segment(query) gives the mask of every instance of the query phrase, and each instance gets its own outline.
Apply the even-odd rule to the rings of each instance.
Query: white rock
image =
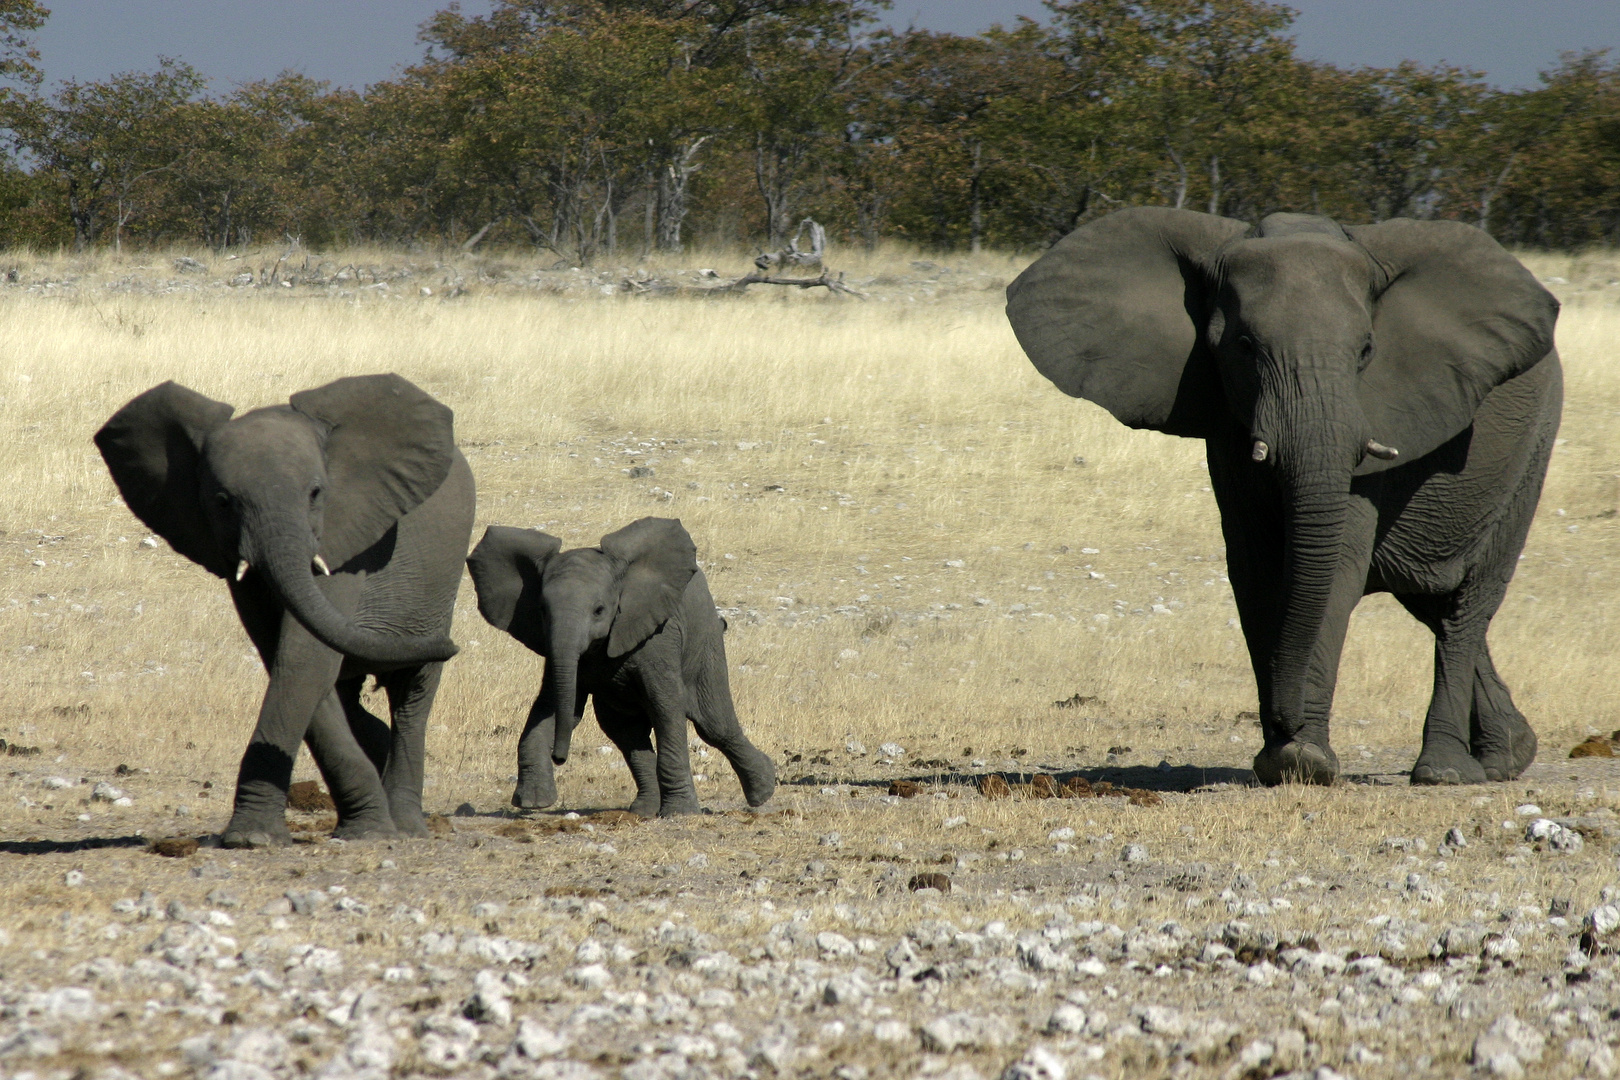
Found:
[[[922,1026],[921,1035],[923,1047],[931,1052],[948,1053],[959,1048],[992,1049],[1006,1045],[1012,1038],[1013,1032],[1010,1023],[998,1016],[983,1017],[964,1012],[957,1012],[938,1017]]]
[[[1009,1065],[1003,1073],[1000,1080],[1066,1080],[1067,1072],[1062,1060],[1049,1050],[1040,1046],[1032,1046],[1023,1057]]]
[[[1045,1030],[1050,1034],[1079,1034],[1085,1031],[1089,1019],[1085,1011],[1076,1005],[1061,1002],[1054,1009],[1047,1022]]]
[[[603,965],[599,963],[575,968],[569,970],[568,977],[571,982],[585,989],[594,991],[604,989],[613,983],[613,977],[610,971]]]
[[[1612,904],[1606,904],[1593,909],[1585,918],[1584,922],[1587,928],[1591,929],[1596,935],[1605,935],[1610,933],[1620,926],[1620,906]]]
[[[856,946],[847,938],[840,934],[830,931],[823,931],[816,935],[816,943],[824,959],[842,959],[856,956]]]
[[[1149,855],[1146,847],[1140,844],[1133,843],[1125,845],[1120,854],[1120,860],[1127,863],[1140,863],[1148,861]]]
[[[1529,803],[1518,805],[1515,811],[1518,816],[1525,817],[1540,817],[1542,814],[1542,810],[1539,806]]]
[[[1523,1075],[1523,1065],[1541,1061],[1546,1037],[1541,1032],[1523,1023],[1510,1013],[1500,1017],[1473,1042],[1471,1061],[1498,1076],[1516,1077]]]
[[[575,950],[575,960],[582,965],[600,964],[609,957],[609,948],[596,938],[586,938]]]
[[[879,746],[879,752],[884,756],[892,758],[898,758],[904,755],[905,751],[904,747],[894,742],[885,742]]]
[[[93,787],[91,797],[92,801],[112,802],[125,797],[125,793],[120,789],[104,781],[98,783]]]
[[[568,1048],[570,1039],[532,1018],[525,1018],[519,1022],[518,1030],[511,1045],[511,1051],[531,1060],[538,1060],[555,1056],[562,1053]]]

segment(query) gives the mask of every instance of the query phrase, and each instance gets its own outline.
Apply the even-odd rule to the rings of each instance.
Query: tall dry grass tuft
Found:
[[[542,527],[578,546],[647,513],[680,517],[696,539],[717,600],[731,613],[728,649],[739,710],[757,742],[773,753],[895,741],[921,759],[1098,762],[1115,745],[1144,760],[1244,767],[1255,749],[1254,691],[1224,571],[1221,538],[1198,443],[1123,429],[1098,408],[1064,398],[1029,367],[1004,323],[998,288],[1018,267],[1002,256],[950,263],[968,285],[942,291],[936,275],[889,255],[858,268],[878,281],[872,302],[769,292],[721,301],[521,294],[492,287],[458,297],[300,296],[298,290],[151,292],[109,288],[139,269],[80,260],[76,285],[0,291],[0,667],[10,691],[0,736],[93,760],[159,759],[226,780],[251,726],[264,679],[221,584],[147,536],[119,499],[89,440],[103,419],[134,394],[168,378],[246,410],[344,375],[395,370],[450,404],[479,485],[479,522]],[[1620,727],[1606,678],[1619,621],[1614,609],[1620,462],[1620,320],[1613,262],[1536,259],[1535,270],[1569,280],[1558,340],[1569,372],[1566,420],[1539,518],[1491,640],[1498,665],[1553,756],[1591,731]],[[479,621],[466,586],[455,632],[465,651],[449,666],[429,741],[433,802],[499,795],[511,770],[517,729],[539,681],[538,661]],[[1430,679],[1430,638],[1387,598],[1371,598],[1354,618],[1336,703],[1336,744],[1349,765],[1383,747],[1415,752]],[[585,754],[562,774],[564,795],[622,790],[622,767]],[[68,260],[38,257],[24,275],[48,276]]]

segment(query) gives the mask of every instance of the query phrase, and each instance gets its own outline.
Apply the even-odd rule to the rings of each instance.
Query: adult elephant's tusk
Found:
[[[331,572],[323,557],[318,554],[312,560],[314,565],[320,570],[323,575],[330,576]]]
[[[244,578],[250,567],[247,560],[241,559],[236,570],[235,580],[239,582]]]
[[[1370,455],[1385,461],[1397,459],[1399,450],[1384,445],[1370,438],[1365,445],[1366,452]]]
[[[1269,447],[1264,441],[1258,440],[1253,445],[1251,453],[1251,459],[1256,462],[1264,462],[1267,458],[1269,454]]]

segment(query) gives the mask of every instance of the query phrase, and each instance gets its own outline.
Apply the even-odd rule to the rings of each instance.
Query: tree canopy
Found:
[[[809,214],[850,243],[900,237],[936,249],[1044,246],[1090,217],[1132,204],[1183,206],[1250,220],[1278,210],[1322,212],[1354,223],[1408,215],[1478,223],[1504,242],[1561,248],[1620,240],[1620,66],[1601,52],[1568,55],[1531,90],[1499,91],[1478,72],[1443,65],[1345,69],[1300,58],[1288,33],[1294,12],[1267,0],[1048,0],[1050,25],[1024,20],[974,36],[882,29],[875,18],[887,0],[497,0],[489,15],[470,17],[452,4],[421,26],[424,57],[396,78],[353,93],[290,74],[210,97],[204,76],[176,58],[151,71],[45,88],[31,38],[49,14],[33,0],[0,0],[0,103],[12,153],[0,170],[0,243],[198,243],[220,248],[286,234],[310,243],[529,243],[574,261],[702,243],[776,246]]]

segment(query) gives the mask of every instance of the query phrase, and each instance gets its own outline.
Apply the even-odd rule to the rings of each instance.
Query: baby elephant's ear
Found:
[[[546,564],[561,549],[561,540],[537,530],[491,525],[466,561],[477,592],[479,612],[489,624],[507,632],[534,652],[544,655],[545,639],[541,598],[541,582]]]
[[[599,549],[624,567],[618,607],[608,640],[608,656],[615,657],[631,651],[654,633],[675,613],[686,587],[698,570],[695,544],[677,519],[646,517],[602,538]]]

